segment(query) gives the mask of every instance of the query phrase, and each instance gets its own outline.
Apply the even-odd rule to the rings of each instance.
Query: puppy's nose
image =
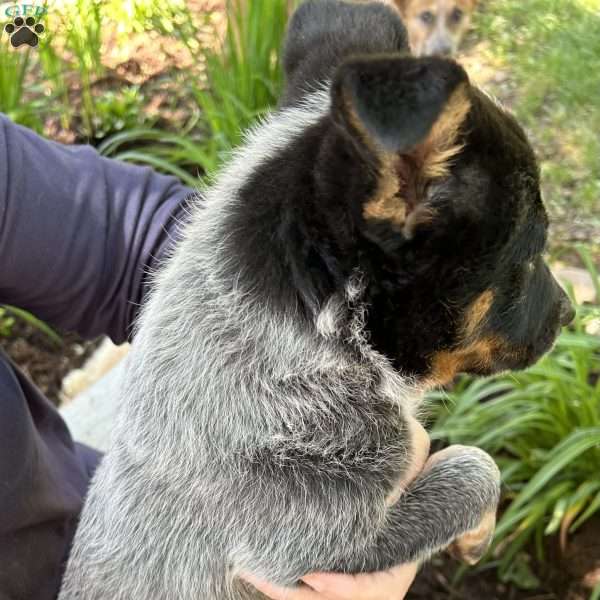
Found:
[[[575,318],[576,312],[574,308],[569,299],[565,296],[562,300],[561,298],[561,303],[559,317],[561,326],[566,326],[570,324],[573,320]]]

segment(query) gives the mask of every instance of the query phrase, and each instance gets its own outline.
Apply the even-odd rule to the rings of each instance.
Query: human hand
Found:
[[[284,588],[257,579],[250,575],[244,575],[244,579],[250,583],[258,590],[273,600],[403,600],[415,577],[417,570],[417,565],[413,563],[395,567],[387,571],[354,575],[349,575],[333,573],[316,573],[308,575],[303,578],[304,585],[294,588]]]

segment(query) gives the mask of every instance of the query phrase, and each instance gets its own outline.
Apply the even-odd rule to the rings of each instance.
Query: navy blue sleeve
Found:
[[[55,600],[63,571],[91,475],[100,458],[99,453],[73,442],[64,423],[52,405],[0,350],[0,597],[4,600]]]
[[[146,271],[156,268],[167,247],[176,239],[179,221],[184,217],[186,198],[193,192],[172,178],[141,168],[102,158],[90,147],[66,147],[46,140],[25,129],[14,125],[0,114],[0,301],[27,309],[57,328],[76,331],[90,338],[106,332],[118,343],[126,339],[146,289]],[[75,442],[55,408],[0,349],[0,599],[5,600],[54,600],[92,472],[100,459],[100,454]]]
[[[93,148],[86,146],[65,146],[43,139],[31,131],[13,124],[0,114],[0,303],[12,304],[27,310],[59,329],[75,331],[88,339],[106,332],[117,344],[129,338],[132,323],[143,296],[146,271],[153,268],[173,232],[183,200],[194,192],[174,178],[158,174],[149,168],[131,165],[101,157]]]

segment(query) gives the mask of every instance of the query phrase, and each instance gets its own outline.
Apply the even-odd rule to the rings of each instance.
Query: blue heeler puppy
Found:
[[[480,557],[491,534],[499,493],[499,474],[491,458],[476,448],[451,447],[406,487],[404,477],[414,458],[416,423],[423,391],[462,372],[485,373],[528,366],[551,347],[560,327],[572,318],[572,308],[541,258],[547,227],[534,155],[520,127],[510,115],[470,84],[464,70],[450,59],[409,57],[404,28],[393,10],[382,4],[347,4],[338,0],[312,0],[302,5],[291,20],[285,53],[287,85],[280,108],[247,135],[247,139],[192,211],[182,239],[167,264],[156,274],[154,290],[141,316],[122,394],[123,409],[111,449],[95,475],[71,554],[59,600],[248,600],[262,597],[237,577],[245,571],[275,583],[292,586],[310,571],[373,572],[407,561],[422,560],[450,544],[469,561]]]

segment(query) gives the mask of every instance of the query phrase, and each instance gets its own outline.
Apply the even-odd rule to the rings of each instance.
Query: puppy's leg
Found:
[[[471,565],[476,563],[481,559],[488,549],[492,541],[496,523],[496,511],[494,506],[493,509],[486,513],[475,529],[467,532],[454,541],[448,548],[449,553],[454,557]],[[465,451],[465,446],[453,445],[431,456],[424,467],[425,471],[442,461],[459,455]]]
[[[410,437],[412,441],[412,460],[408,465],[405,471],[397,482],[394,488],[388,495],[386,499],[386,505],[389,507],[396,503],[402,495],[419,475],[428,461],[430,450],[430,441],[428,433],[420,423],[413,417],[407,417],[407,426],[410,432]]]
[[[421,560],[457,541],[454,549],[461,556],[472,562],[484,553],[491,539],[500,492],[500,472],[488,453],[473,447],[453,446],[429,460],[423,472],[390,510],[388,517],[388,526],[379,534],[373,556],[375,570],[389,567],[393,563]]]
[[[329,571],[352,573],[382,571],[403,563],[425,560],[477,528],[487,515],[496,511],[500,489],[500,475],[497,467],[489,455],[476,448],[455,446],[430,463],[390,507],[388,495],[386,506],[377,505],[374,482],[364,476],[334,480],[330,477],[320,477],[312,470],[308,478],[297,480],[299,469],[284,469],[270,465],[267,472],[272,481],[262,475],[260,484],[244,488],[245,507],[251,507],[251,514],[242,521],[252,523],[234,549],[231,560],[233,571],[250,573],[278,585],[292,586],[308,572]],[[259,464],[264,470],[265,460]]]

